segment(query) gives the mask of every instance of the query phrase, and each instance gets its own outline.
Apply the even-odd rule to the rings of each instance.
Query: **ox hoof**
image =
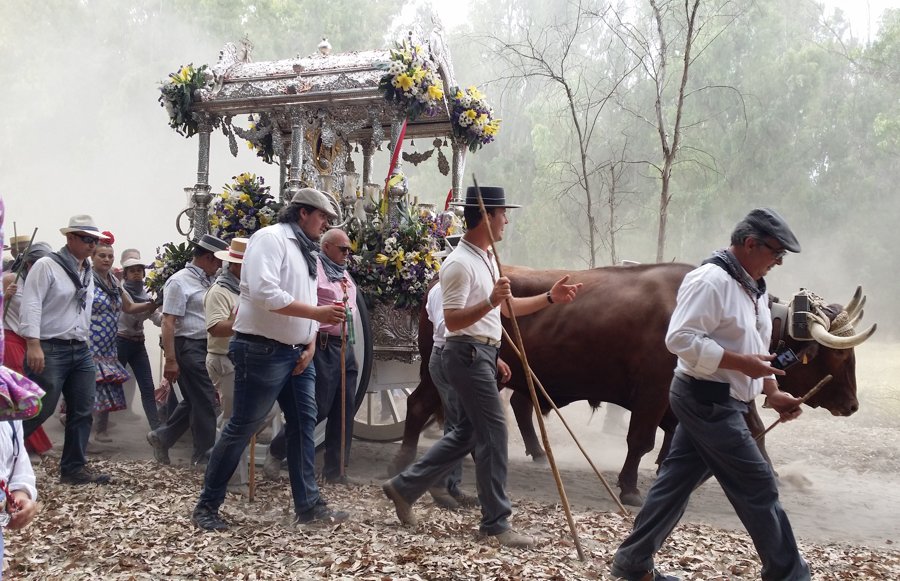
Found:
[[[642,496],[637,492],[622,492],[620,495],[620,499],[622,503],[626,505],[638,507],[642,506],[643,502]]]
[[[547,457],[545,453],[541,452],[540,454],[530,454],[532,457],[532,461],[535,463],[543,464],[547,464],[548,462]]]

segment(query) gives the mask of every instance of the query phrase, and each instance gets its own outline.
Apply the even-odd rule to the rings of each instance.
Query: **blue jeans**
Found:
[[[45,368],[41,374],[36,374],[27,369],[30,378],[39,384],[46,393],[43,399],[41,412],[37,416],[23,422],[23,431],[26,438],[56,410],[61,394],[66,400],[66,419],[64,444],[60,462],[60,475],[65,476],[76,472],[86,465],[85,453],[92,426],[92,412],[95,400],[96,376],[95,366],[87,344],[63,345],[41,341],[45,362]]]
[[[474,451],[476,479],[482,515],[479,531],[488,535],[496,535],[510,529],[511,504],[505,492],[508,456],[506,423],[496,382],[498,349],[489,345],[448,341],[442,353],[443,368],[451,386],[455,389],[464,412],[456,428],[442,437],[420,459],[390,481],[398,493],[409,502],[413,502],[435,483],[445,483],[448,475],[467,454]]]
[[[444,372],[442,360],[444,345],[434,345],[428,367],[432,380],[438,391],[442,404],[444,416],[444,434],[451,432],[460,423],[463,412],[455,389],[450,385]],[[454,497],[460,495],[460,486],[462,475],[462,461],[459,461],[450,472],[446,480],[446,489]]]
[[[156,430],[160,424],[154,393],[155,389],[149,357],[143,339],[135,340],[117,336],[117,348],[118,360],[123,366],[130,365],[139,389],[142,405],[151,430]]]
[[[341,375],[340,363],[341,349],[340,337],[328,336],[325,342],[319,337],[314,359],[316,374],[316,387],[317,421],[327,420],[324,440],[325,448],[322,476],[328,480],[339,478],[342,472],[340,454],[341,432],[341,399],[340,395]],[[345,452],[344,456],[345,466],[349,459],[355,412],[355,398],[358,372],[356,359],[351,345],[347,345],[345,353],[346,393],[344,421]]]
[[[302,349],[274,342],[263,343],[234,338],[230,344],[230,355],[235,366],[234,405],[233,413],[212,450],[205,476],[204,486],[198,502],[215,511],[224,502],[228,482],[238,465],[242,452],[263,422],[277,400],[285,416],[288,469],[295,511],[298,515],[315,507],[320,501],[319,490],[315,480],[315,453],[314,430],[316,422],[315,383],[316,372],[313,363],[297,377],[291,374]]]
[[[747,409],[747,404],[731,398],[725,403],[711,403],[698,400],[689,382],[675,375],[670,388],[670,405],[679,421],[669,453],[648,493],[646,501],[636,518],[633,530],[616,552],[615,563],[628,571],[653,569],[653,558],[682,516],[693,491],[711,476],[715,476],[752,539],[762,562],[761,578],[765,581],[809,581],[809,568],[800,554],[788,519],[779,501],[775,477],[750,433],[743,416]]]

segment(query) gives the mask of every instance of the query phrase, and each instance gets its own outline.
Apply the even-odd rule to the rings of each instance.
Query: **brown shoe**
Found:
[[[460,505],[457,501],[445,488],[437,487],[429,488],[429,492],[432,497],[436,506],[446,509],[453,510],[459,509]]]
[[[491,535],[503,546],[514,548],[528,548],[533,546],[535,542],[533,537],[519,533],[512,529],[509,529],[496,535]]]
[[[413,526],[417,526],[417,519],[412,510],[411,504],[403,498],[400,494],[394,487],[390,479],[382,484],[383,491],[389,500],[393,501],[398,518],[404,525]]]

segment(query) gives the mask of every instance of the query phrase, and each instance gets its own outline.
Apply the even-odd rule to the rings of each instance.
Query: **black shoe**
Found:
[[[154,457],[157,462],[161,464],[168,465],[171,463],[168,455],[168,448],[164,447],[155,429],[147,434],[147,441],[152,446],[154,453]]]
[[[105,485],[111,483],[111,477],[107,474],[95,474],[85,467],[81,467],[77,471],[60,476],[60,482],[63,484],[77,485],[96,484]]]
[[[213,510],[204,504],[198,504],[195,508],[191,516],[191,522],[198,527],[207,531],[216,531],[228,529],[229,526],[218,514],[217,510]]]
[[[477,496],[472,496],[460,491],[456,492],[457,493],[450,492],[451,495],[457,503],[461,508],[473,508],[480,507],[480,502]]]
[[[656,569],[636,571],[632,570],[626,570],[613,561],[610,571],[612,576],[617,579],[623,579],[627,581],[680,581],[680,577],[665,575]]]
[[[313,508],[298,514],[296,524],[337,524],[343,522],[349,518],[349,513],[342,511],[337,511],[330,509],[324,501],[320,501]]]

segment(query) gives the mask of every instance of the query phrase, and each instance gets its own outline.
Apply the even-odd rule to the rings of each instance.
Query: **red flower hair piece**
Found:
[[[108,238],[108,244],[112,246],[115,242],[115,238],[113,234],[111,232],[107,231],[103,231],[102,234]]]

